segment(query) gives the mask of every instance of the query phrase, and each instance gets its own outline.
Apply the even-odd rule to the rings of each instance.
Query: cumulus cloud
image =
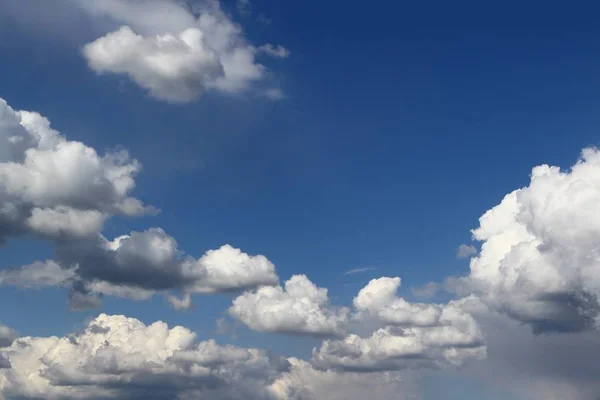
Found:
[[[50,127],[50,122],[38,113],[13,110],[4,99],[0,99],[0,176],[0,240],[5,240],[7,236],[28,234],[55,239],[69,237],[84,237],[96,235],[102,228],[105,220],[112,215],[135,215],[154,211],[144,207],[140,201],[128,196],[135,186],[134,178],[142,167],[137,161],[130,158],[126,151],[120,150],[100,155],[93,149],[80,142],[68,140]]]
[[[272,356],[261,350],[218,345],[212,340],[198,342],[194,333],[181,326],[170,328],[163,321],[147,325],[136,319],[102,314],[88,324],[83,332],[63,337],[23,337],[4,349],[12,364],[12,368],[0,370],[0,391],[8,398],[44,398],[49,399],[80,398],[199,398],[229,399],[234,398],[270,399],[269,387],[281,374],[289,370],[289,364],[286,360]]]
[[[173,102],[185,102],[193,100],[215,81],[224,75],[224,70],[217,54],[205,44],[202,31],[194,28],[187,29],[177,35],[165,34],[146,38],[133,32],[129,27],[125,26],[85,46],[83,52],[88,61],[90,68],[99,73],[118,73],[127,74],[136,83],[149,91],[151,96]]]
[[[107,17],[124,25],[118,30],[107,34],[84,46],[83,53],[91,69],[98,73],[125,74],[155,98],[171,102],[188,102],[198,98],[206,89],[234,93],[246,90],[266,76],[266,67],[256,62],[255,57],[258,52],[281,58],[289,57],[289,51],[281,46],[267,45],[255,47],[248,43],[241,29],[221,8],[217,1],[206,1],[194,4],[191,8],[177,2],[114,0],[104,2],[94,1],[82,2],[81,6],[90,13]]]
[[[253,292],[246,292],[235,299],[232,306],[229,310],[229,314],[252,329],[258,331],[277,332],[294,335],[325,336],[337,336],[343,334],[347,320],[348,310],[344,308],[334,308],[329,304],[328,289],[316,287],[305,275],[295,275],[285,282],[284,287],[262,287]]]
[[[460,244],[456,252],[456,257],[460,259],[464,259],[476,254],[477,254],[477,249],[473,246],[472,245]]]
[[[535,332],[576,332],[598,328],[600,284],[600,252],[597,244],[600,240],[600,152],[594,148],[585,148],[575,165],[569,171],[543,164],[532,169],[530,185],[507,194],[500,204],[487,211],[480,219],[480,226],[473,231],[474,238],[482,243],[480,255],[471,259],[469,276],[455,281],[465,290],[479,293],[486,304],[520,322],[529,324]]]
[[[369,317],[373,317],[380,323],[386,325],[419,326],[433,326],[439,324],[443,310],[443,306],[425,303],[411,303],[396,295],[401,283],[401,279],[397,277],[383,277],[371,280],[363,289],[361,289],[353,301],[354,306],[357,311],[355,318],[360,319]]]

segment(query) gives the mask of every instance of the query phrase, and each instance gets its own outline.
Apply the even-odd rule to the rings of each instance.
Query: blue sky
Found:
[[[10,1],[0,8],[0,75],[0,95],[13,109],[37,111],[70,140],[80,141],[102,153],[120,145],[144,165],[132,194],[162,211],[157,216],[115,216],[106,222],[101,233],[108,238],[160,226],[193,258],[227,243],[251,255],[262,254],[275,264],[281,282],[296,274],[306,274],[315,285],[327,288],[331,303],[350,306],[358,291],[375,277],[402,277],[401,295],[418,302],[408,288],[469,274],[469,260],[455,258],[459,244],[471,244],[472,230],[479,226],[478,218],[515,189],[529,185],[531,168],[542,163],[567,168],[575,162],[582,148],[597,145],[600,93],[598,45],[600,36],[594,16],[597,10],[534,2],[496,6],[474,2],[447,5],[442,2],[378,4],[306,1],[298,3],[252,0],[250,15],[238,12],[235,2],[223,1],[222,8],[251,44],[274,43],[291,51],[289,58],[261,60],[270,70],[255,89],[233,93],[210,89],[193,101],[174,103],[154,98],[125,74],[93,72],[80,49],[123,24],[91,12],[74,10],[76,0],[56,1],[49,7],[36,0]],[[188,327],[203,339],[215,336],[220,342],[272,350],[280,354],[308,359],[322,339],[258,332],[240,325],[235,336],[214,333],[216,320],[224,316],[238,292],[194,296],[194,309],[178,312],[159,295],[143,302],[106,296],[100,309],[72,312],[67,305],[67,288],[26,289],[3,286],[0,290],[1,322],[25,335],[46,336],[73,333],[101,312],[125,315],[149,323],[159,320]],[[428,385],[421,398],[493,399],[508,398],[504,387],[440,372],[424,378]],[[55,257],[53,241],[25,235],[10,237],[0,252],[0,268],[12,268]],[[268,99],[256,91],[275,86],[285,95],[281,100]],[[363,273],[344,275],[347,270],[372,267]],[[51,10],[73,10],[59,16]],[[535,397],[524,389],[523,399]]]

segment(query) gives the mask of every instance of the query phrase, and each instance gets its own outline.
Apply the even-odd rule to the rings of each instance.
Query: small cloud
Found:
[[[470,245],[462,244],[458,247],[456,254],[456,257],[460,259],[464,259],[469,257],[472,255],[477,254],[477,250],[474,246]]]
[[[352,275],[366,272],[375,270],[377,268],[371,267],[367,267],[365,268],[357,268],[346,271],[344,275]]]
[[[237,338],[236,331],[237,325],[228,319],[223,317],[224,318],[219,318],[216,322],[216,328],[214,333],[218,335],[228,335],[232,338]]]
[[[273,101],[276,101],[281,100],[285,98],[285,95],[281,89],[277,88],[270,88],[272,89],[267,89],[261,93],[261,96]]]
[[[414,296],[419,298],[426,299],[433,297],[437,294],[440,288],[438,284],[434,282],[430,282],[420,287],[410,287],[411,292]]]
[[[272,22],[272,20],[262,13],[258,15],[258,22],[259,22],[265,25],[270,25]]]
[[[266,54],[273,57],[280,58],[287,58],[290,56],[291,52],[283,46],[279,45],[276,46],[271,44],[266,44],[257,48],[257,52]]]
[[[252,14],[252,5],[250,1],[248,0],[237,0],[236,5],[238,11],[241,15],[246,17]]]

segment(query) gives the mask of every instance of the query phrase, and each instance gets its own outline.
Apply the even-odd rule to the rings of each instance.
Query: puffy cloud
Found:
[[[242,31],[221,9],[218,1],[207,1],[196,3],[191,8],[177,2],[114,0],[103,2],[93,0],[89,2],[81,2],[84,9],[95,15],[101,15],[126,25],[84,46],[83,53],[91,69],[99,73],[126,74],[140,86],[148,90],[151,96],[170,102],[186,102],[196,99],[206,90],[215,90],[225,92],[239,92],[247,89],[265,76],[266,68],[255,60],[256,53],[262,53],[281,58],[289,57],[289,51],[282,47],[269,44],[256,48],[247,43]]]
[[[125,26],[85,46],[83,50],[91,69],[99,73],[125,73],[136,83],[149,91],[151,96],[173,102],[186,102],[195,99],[213,82],[224,75],[224,70],[217,54],[204,41],[202,31],[191,27],[176,35],[166,34],[145,38],[133,32],[129,27]]]
[[[400,286],[401,279],[397,277],[393,278],[386,277],[371,280],[363,289],[362,288],[352,302],[357,311],[356,318],[360,319],[370,317],[376,318],[381,324],[388,325],[415,326],[430,326],[439,325],[443,310],[443,307],[435,304],[421,303],[411,303],[397,296],[397,291]]]
[[[473,255],[477,254],[477,249],[473,246],[472,245],[460,244],[456,252],[456,257],[460,259],[468,258],[469,257]]]
[[[253,292],[246,292],[235,299],[228,313],[255,331],[277,332],[294,335],[325,336],[337,336],[343,334],[347,320],[348,309],[344,308],[333,308],[329,303],[327,289],[317,287],[304,275],[295,275],[285,282],[284,287],[262,287]]]
[[[148,211],[138,200],[128,196],[135,185],[134,177],[142,169],[139,163],[122,150],[99,155],[94,149],[76,141],[70,141],[50,127],[50,122],[38,113],[14,110],[4,100],[0,99],[0,184],[0,241],[10,235],[29,234],[52,238],[92,236],[101,230],[105,220],[115,214],[135,215]]]
[[[80,398],[198,398],[228,399],[232,398],[269,399],[268,388],[281,374],[289,369],[289,363],[283,359],[271,356],[260,350],[218,345],[212,340],[197,342],[195,333],[181,326],[170,328],[163,321],[146,325],[136,319],[102,314],[88,324],[84,332],[64,337],[22,337],[5,349],[13,368],[0,370],[0,392],[9,398],[45,398],[49,399]]]
[[[530,185],[506,195],[502,202],[485,213],[480,219],[480,226],[473,231],[474,238],[482,242],[481,253],[471,260],[469,277],[455,281],[462,289],[479,293],[486,304],[520,322],[529,324],[535,332],[573,332],[597,328],[600,308],[598,297],[600,293],[600,249],[597,244],[600,240],[600,152],[592,147],[583,150],[581,157],[571,169],[564,171],[557,167],[542,165],[532,169]]]

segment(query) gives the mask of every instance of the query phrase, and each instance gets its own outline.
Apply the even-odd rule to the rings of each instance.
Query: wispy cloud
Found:
[[[471,245],[461,244],[458,248],[456,253],[456,257],[460,259],[468,258],[472,255],[477,254],[477,249],[473,246]]]
[[[346,271],[344,275],[352,275],[356,274],[363,273],[370,271],[376,270],[376,268],[372,267],[366,267],[364,268],[357,268]]]

